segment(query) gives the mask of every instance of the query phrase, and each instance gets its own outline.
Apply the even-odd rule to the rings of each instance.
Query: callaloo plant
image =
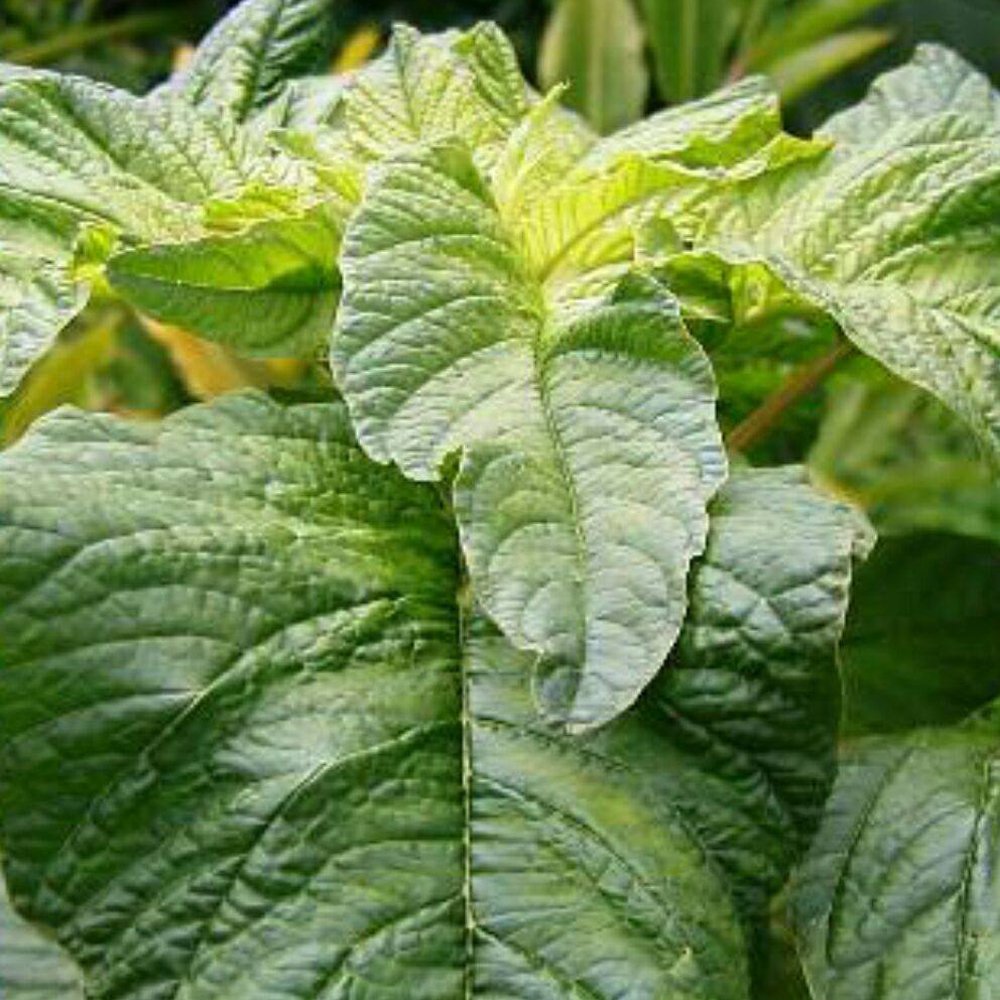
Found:
[[[1000,451],[1000,101],[987,83],[949,52],[927,47],[808,141],[782,133],[775,98],[755,79],[603,138],[524,82],[506,41],[492,25],[427,38],[401,26],[384,56],[349,80],[307,75],[325,56],[324,1],[248,0],[210,35],[183,74],[141,100],[82,79],[6,67],[0,85],[0,387],[9,393],[90,295],[116,295],[144,313],[256,356],[328,357],[336,386],[322,398],[236,394],[149,425],[61,410],[0,456],[0,841],[12,910],[0,922],[0,981],[12,995],[111,1000],[459,1000],[463,998],[685,1000],[747,999],[768,906],[823,824],[791,895],[810,987],[819,1000],[988,1000],[1000,992],[996,718],[857,746],[822,819],[835,774],[840,705],[837,654],[853,567],[874,541],[862,515],[815,490],[799,467],[753,468],[733,452],[761,431],[758,416],[723,440],[747,368],[790,357],[809,363],[859,349],[964,416],[991,456]]]

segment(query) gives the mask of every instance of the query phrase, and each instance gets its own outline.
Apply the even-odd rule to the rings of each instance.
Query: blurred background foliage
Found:
[[[883,539],[858,579],[843,648],[847,736],[954,722],[1000,692],[1000,489],[965,429],[929,396],[895,379],[870,360],[836,350],[836,332],[819,323],[815,328],[727,328],[712,346],[722,389],[721,419],[751,462],[806,462],[820,486],[865,508]],[[349,72],[382,50],[391,23],[402,19],[428,31],[493,18],[511,35],[528,76],[541,88],[568,80],[565,100],[605,132],[662,107],[696,97],[748,73],[768,73],[782,94],[789,129],[806,134],[837,109],[858,101],[876,74],[907,59],[919,41],[937,41],[953,47],[1000,84],[1000,0],[333,0],[339,19],[338,43],[331,57],[330,72]],[[178,329],[160,327],[99,294],[0,411],[0,446],[12,444],[40,415],[66,402],[146,420],[243,385],[311,392],[330,388],[324,365],[289,361],[247,361]],[[182,64],[191,46],[232,4],[221,0],[0,0],[0,60],[89,75],[138,92],[144,92]],[[757,944],[759,1000],[803,1000],[808,996],[777,901],[772,935]],[[773,426],[746,428],[789,384],[800,388]],[[707,327],[695,331],[706,341],[718,333]]]

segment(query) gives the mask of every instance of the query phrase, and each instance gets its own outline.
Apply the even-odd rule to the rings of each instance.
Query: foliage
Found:
[[[748,73],[767,73],[784,101],[795,100],[885,46],[894,37],[891,30],[872,26],[851,27],[853,22],[885,4],[884,0],[605,0],[557,0],[542,42],[538,76],[545,86],[568,80],[567,102],[604,133],[640,118],[650,96],[650,75],[655,78],[658,97],[669,105],[704,96]],[[649,74],[642,53],[646,45],[651,52],[654,73]]]
[[[863,513],[813,486],[802,467],[751,467],[740,454],[851,351],[865,353],[888,371],[867,383],[875,403],[915,392],[926,427],[905,426],[915,453],[937,455],[965,425],[993,462],[1000,452],[1000,97],[954,54],[929,46],[809,140],[782,132],[777,96],[756,77],[603,137],[523,80],[508,40],[491,23],[433,36],[400,26],[385,55],[348,77],[326,75],[331,25],[324,0],[248,0],[212,32],[183,71],[142,99],[78,77],[8,67],[0,75],[0,383],[21,426],[47,404],[23,407],[38,370],[90,336],[54,341],[86,308],[117,318],[92,352],[105,360],[131,305],[177,358],[198,356],[193,333],[260,366],[328,361],[334,384],[315,379],[310,394],[242,392],[146,424],[66,408],[41,420],[0,457],[0,843],[15,914],[0,900],[13,948],[0,943],[0,986],[66,998],[79,969],[88,998],[518,997],[743,1000],[776,980],[797,989],[774,899],[820,829],[792,888],[792,913],[810,989],[818,999],[945,1000],[950,983],[983,1000],[996,988],[995,715],[950,725],[1000,690],[962,646],[938,641],[959,620],[978,650],[992,645],[990,608],[939,604],[940,625],[918,631],[913,606],[957,541],[897,539],[875,554],[849,615],[851,576],[875,540]],[[899,456],[830,446],[860,416],[834,390],[811,463],[826,487],[861,500],[881,525],[945,526],[871,497]],[[845,625],[850,726],[879,731],[880,686],[904,670],[943,710],[902,720],[939,728],[868,738],[836,777],[841,708],[838,644]],[[995,574],[988,479],[953,517],[984,587]],[[898,819],[908,787],[927,790]],[[909,856],[934,882],[906,877]],[[904,567],[913,589],[885,585]]]

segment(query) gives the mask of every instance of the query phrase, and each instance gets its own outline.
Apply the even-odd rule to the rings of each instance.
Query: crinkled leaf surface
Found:
[[[333,346],[334,365],[362,446],[379,461],[393,460],[411,479],[436,480],[449,453],[462,449],[454,502],[476,596],[517,646],[542,653],[540,695],[545,711],[578,728],[604,722],[632,702],[659,668],[684,619],[687,565],[702,550],[707,526],[705,505],[725,477],[725,455],[714,418],[714,386],[706,358],[682,327],[675,305],[650,279],[633,278],[598,308],[564,322],[547,308],[540,276],[530,268],[467,152],[449,143],[397,158],[380,172],[348,227],[341,262],[344,290]]]
[[[0,879],[0,996],[5,1000],[84,1000],[83,984],[80,972],[57,944],[14,912],[2,879]]]
[[[344,95],[344,137],[356,154],[368,161],[380,159],[419,143],[460,136],[485,164],[493,158],[528,107],[528,93],[511,46],[495,24],[482,23],[465,33],[452,32],[425,36],[409,26],[397,26],[386,54],[356,75]]]
[[[30,366],[52,343],[56,335],[84,306],[86,293],[72,281],[66,265],[17,254],[0,252],[0,397],[7,396],[15,390]]]
[[[278,189],[298,176],[291,161],[263,149],[258,138],[210,110],[202,112],[179,100],[143,99],[79,78],[38,73],[18,75],[0,86],[0,250],[16,261],[5,273],[0,356],[0,391],[9,391],[84,301],[85,289],[74,286],[69,265],[84,227],[97,227],[129,249],[150,244],[161,248],[138,252],[147,282],[133,284],[137,305],[174,322],[192,321],[203,334],[237,342],[252,352],[266,346],[275,354],[315,348],[321,326],[329,326],[336,283],[334,259],[338,227],[321,234],[320,214],[309,207],[270,220],[240,240],[211,232],[213,204],[237,200],[251,187]]]
[[[833,315],[848,337],[898,375],[932,392],[972,424],[989,451],[1000,455],[1000,282],[996,265],[1000,242],[1000,100],[985,79],[947,50],[924,45],[910,65],[881,77],[864,103],[832,119],[819,135],[834,140],[834,150],[825,160],[766,173],[747,184],[734,184],[731,197],[715,201],[702,226],[691,231],[696,246],[713,249],[742,270],[748,262],[763,261],[794,292]]]
[[[48,419],[0,459],[0,823],[12,895],[27,914],[52,928],[85,969],[90,997],[276,1000],[357,995],[458,1000],[464,996],[743,1000],[748,990],[740,916],[779,881],[819,807],[829,778],[834,650],[858,528],[850,515],[784,472],[741,475],[721,500],[716,532],[693,588],[691,638],[681,644],[675,665],[635,710],[594,737],[571,738],[537,719],[528,684],[530,657],[517,653],[481,617],[459,613],[458,560],[451,526],[433,491],[368,461],[353,444],[342,408],[326,404],[289,407],[250,395],[190,410],[155,429],[67,412]]]
[[[1000,992],[1000,895],[997,827],[1000,820],[1000,730],[995,717],[956,729],[918,731],[910,736],[873,738],[859,742],[845,758],[822,828],[796,881],[794,906],[801,951],[813,994],[819,1000],[990,1000]]]
[[[216,116],[199,113],[180,102],[148,101],[83,78],[40,74],[0,85],[0,193],[6,201],[7,191],[42,215],[48,212],[68,215],[77,222],[104,222],[138,240],[185,236],[198,231],[201,206],[210,199],[235,194],[251,180],[267,181],[259,155],[235,127]]]
[[[334,2],[330,0],[246,0],[225,17],[200,44],[189,65],[162,90],[161,94],[181,97],[197,105],[207,105],[243,120],[276,98],[289,78],[316,71],[330,56]]]

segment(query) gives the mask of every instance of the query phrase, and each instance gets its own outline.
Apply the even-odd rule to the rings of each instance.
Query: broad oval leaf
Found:
[[[198,47],[189,65],[159,92],[163,96],[180,97],[197,105],[206,105],[242,121],[276,98],[290,78],[317,71],[331,55],[334,0],[244,0],[214,27]]]
[[[713,251],[734,264],[733,282],[763,261],[792,292],[832,315],[852,342],[897,374],[933,393],[974,427],[989,454],[1000,457],[1000,283],[995,263],[1000,243],[1000,99],[980,75],[947,50],[923,45],[911,65],[884,75],[861,105],[832,119],[818,137],[833,139],[835,149],[823,160],[768,172],[714,200],[704,220],[688,232],[696,247]]]
[[[954,729],[919,731],[908,736],[863,739],[846,755],[822,828],[795,883],[794,909],[803,960],[813,995],[821,1000],[991,1000],[1000,989],[1000,908],[997,904],[1000,863],[996,833],[1000,803],[1000,731],[996,717]]]
[[[83,966],[93,1000],[289,1000],[350,995],[447,1000],[473,995],[620,1000],[745,1000],[748,990],[742,923],[782,878],[826,791],[833,738],[828,694],[857,528],[850,514],[786,474],[751,474],[721,502],[718,532],[694,587],[692,636],[658,687],[634,711],[593,737],[571,738],[536,718],[528,684],[529,663],[483,620],[457,606],[458,562],[452,528],[433,491],[368,461],[353,443],[339,405],[282,406],[251,395],[192,409],[156,429],[67,412],[48,419],[0,459],[0,828],[13,897],[31,918],[49,926]]]
[[[375,178],[346,232],[341,262],[344,290],[331,355],[362,446],[378,461],[393,461],[411,478],[434,481],[451,452],[463,452],[454,494],[460,531],[477,598],[518,647],[543,653],[541,701],[547,713],[578,729],[606,722],[633,701],[659,668],[685,618],[687,565],[702,550],[707,527],[706,504],[725,477],[725,455],[714,417],[714,384],[705,355],[684,330],[674,303],[651,280],[629,279],[603,306],[565,321],[546,307],[541,277],[531,272],[468,153],[452,143],[394,159]]]

